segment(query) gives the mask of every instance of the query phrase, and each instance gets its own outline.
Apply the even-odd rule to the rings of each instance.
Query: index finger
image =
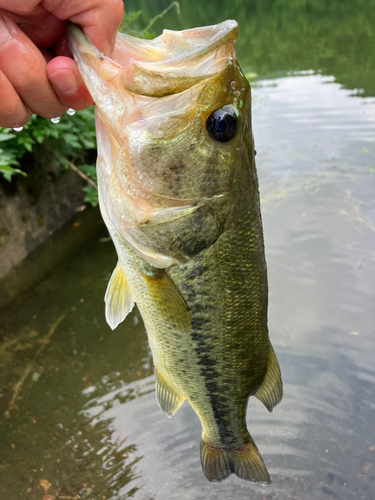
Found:
[[[81,26],[84,32],[103,53],[109,56],[114,47],[116,32],[122,20],[124,9],[122,0],[43,0],[0,0],[0,8],[8,11],[28,36],[39,46],[38,39],[43,36],[43,46],[53,45],[62,34],[57,32],[62,28],[57,25],[52,27],[54,21],[49,14],[62,21],[69,20]],[[44,41],[51,36],[50,43]]]
[[[45,0],[43,6],[61,20],[69,20],[81,26],[83,30],[93,43],[96,46],[106,55],[110,55],[114,48],[117,30],[121,22],[124,12],[124,8],[122,0]]]

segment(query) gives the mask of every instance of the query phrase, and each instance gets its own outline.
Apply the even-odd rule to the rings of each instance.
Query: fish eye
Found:
[[[235,109],[232,105],[228,105],[211,113],[208,118],[206,124],[206,128],[208,133],[213,140],[220,142],[227,142],[233,138],[236,133],[237,127],[237,118],[235,113]]]

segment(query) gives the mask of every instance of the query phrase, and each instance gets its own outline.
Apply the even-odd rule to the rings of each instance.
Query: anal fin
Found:
[[[267,409],[271,412],[276,405],[280,402],[283,396],[283,388],[280,369],[278,361],[271,343],[269,345],[269,352],[266,373],[262,383],[255,396],[258,399],[265,405]]]
[[[242,479],[253,482],[270,483],[271,480],[265,465],[256,445],[249,435],[249,442],[237,449],[230,449],[214,446],[202,439],[200,448],[201,456],[201,462],[203,473],[210,482],[217,482],[221,481],[233,473]]]
[[[157,401],[161,409],[167,416],[171,418],[184,402],[185,398],[172,387],[165,379],[160,373],[158,369],[155,367],[156,391],[156,395]]]
[[[112,274],[112,275],[108,284],[105,296],[105,313],[107,322],[113,331],[126,317],[133,308],[134,304],[128,284],[125,275],[124,275],[119,262],[118,262],[116,267]]]

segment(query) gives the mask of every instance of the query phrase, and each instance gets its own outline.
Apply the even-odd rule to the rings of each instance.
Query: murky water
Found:
[[[200,423],[186,402],[171,421],[160,412],[155,399],[152,362],[142,321],[136,310],[113,333],[105,323],[103,300],[106,284],[117,260],[111,242],[105,241],[106,231],[100,223],[90,238],[75,246],[48,274],[0,312],[0,498],[39,500],[47,493],[59,499],[170,500],[185,499],[320,500],[324,499],[367,500],[375,499],[375,195],[375,95],[369,86],[353,90],[334,73],[304,64],[299,73],[268,67],[263,76],[249,63],[249,54],[242,52],[245,70],[259,73],[253,84],[253,120],[262,203],[270,292],[270,333],[281,365],[285,387],[284,399],[271,415],[254,397],[249,401],[248,426],[265,460],[274,483],[267,487],[250,484],[233,477],[214,486],[202,476],[199,457]],[[61,235],[63,239],[75,238],[76,226]],[[48,260],[59,245],[58,239],[43,257]],[[233,5],[229,17],[236,17]]]

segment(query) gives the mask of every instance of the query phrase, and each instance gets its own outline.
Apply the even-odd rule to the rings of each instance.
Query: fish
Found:
[[[270,483],[270,477],[260,453],[247,428],[246,414],[249,397],[254,395],[270,411],[281,401],[283,390],[279,364],[269,338],[267,317],[268,301],[267,273],[251,117],[251,93],[249,83],[240,69],[235,50],[238,28],[237,21],[228,20],[216,25],[178,31],[166,30],[154,40],[144,40],[124,34],[117,34],[116,46],[111,58],[105,56],[72,23],[68,29],[71,48],[81,74],[96,106],[96,121],[98,148],[97,171],[100,210],[117,252],[118,262],[109,281],[105,297],[105,315],[112,330],[123,321],[136,303],[145,324],[155,367],[156,398],[161,409],[168,417],[173,416],[186,399],[199,418],[202,428],[200,451],[202,470],[208,481],[218,482],[232,474],[251,482]]]

